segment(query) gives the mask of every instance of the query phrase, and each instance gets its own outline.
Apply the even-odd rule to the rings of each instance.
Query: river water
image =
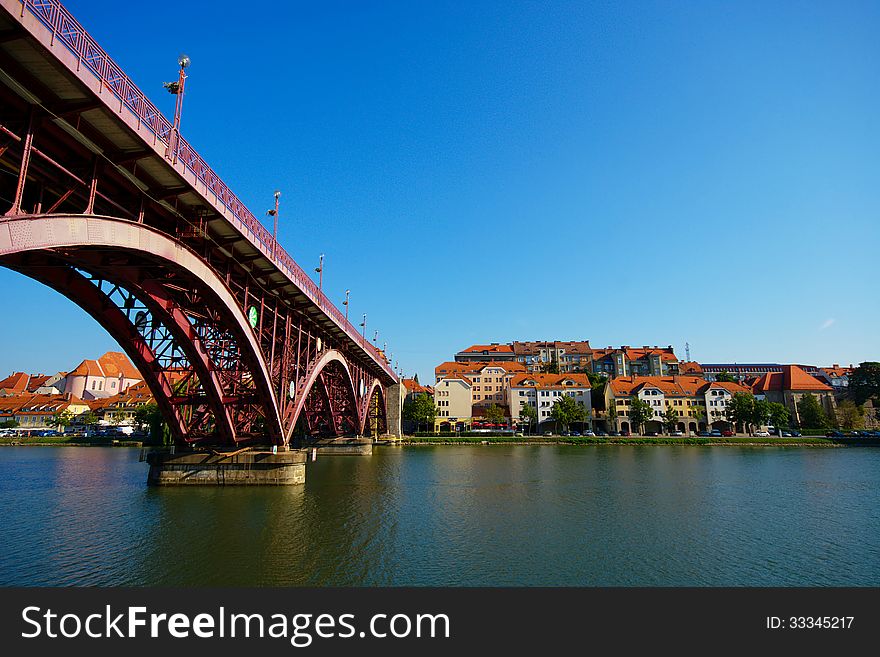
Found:
[[[0,585],[434,585],[439,586],[558,585],[752,585],[757,586],[880,585],[880,448],[831,449],[647,446],[440,446],[376,449],[372,457],[322,456],[308,465],[306,486],[269,488],[147,488],[145,464],[138,462],[138,449],[0,447]]]

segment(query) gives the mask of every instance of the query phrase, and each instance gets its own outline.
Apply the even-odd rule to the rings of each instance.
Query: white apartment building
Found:
[[[592,427],[591,385],[586,375],[578,374],[543,374],[530,373],[514,375],[509,385],[508,400],[512,422],[518,422],[521,416],[520,411],[524,403],[536,408],[538,424],[551,420],[550,413],[554,404],[561,396],[566,395],[573,398],[584,407],[586,418],[585,425]]]

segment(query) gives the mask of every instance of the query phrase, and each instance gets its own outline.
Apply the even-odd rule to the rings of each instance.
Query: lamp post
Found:
[[[345,319],[348,323],[349,301],[350,290],[346,290],[345,293],[345,302],[344,300],[343,304],[345,307]]]
[[[319,257],[319,266],[315,270],[319,275],[319,290],[322,290],[323,270],[323,266],[324,254],[322,253]]]
[[[176,164],[180,134],[180,129],[182,105],[184,93],[185,81],[187,77],[185,70],[191,63],[190,59],[186,54],[182,54],[178,57],[179,75],[177,82],[168,82],[163,84],[164,88],[170,93],[177,96],[176,101],[172,130],[168,140],[168,145],[166,149],[165,157],[172,160],[172,164]]]
[[[278,235],[279,202],[281,194],[280,190],[274,190],[274,208],[267,211],[267,215],[272,216],[274,220],[273,225],[273,237],[272,254],[274,259],[276,254]]]
[[[374,336],[373,341],[376,346],[377,344],[378,337],[379,333],[377,329],[374,334]]]
[[[360,325],[362,328],[362,339],[365,340],[365,334],[367,319],[367,315],[365,312],[363,315],[363,319]]]

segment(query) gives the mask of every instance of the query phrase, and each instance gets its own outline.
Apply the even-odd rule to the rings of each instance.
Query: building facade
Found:
[[[584,429],[592,427],[591,383],[585,374],[555,374],[527,373],[514,376],[511,381],[508,392],[508,403],[512,423],[522,424],[522,409],[525,404],[535,409],[539,426],[552,420],[551,413],[554,403],[562,396],[569,396],[584,408],[586,420],[582,424]]]

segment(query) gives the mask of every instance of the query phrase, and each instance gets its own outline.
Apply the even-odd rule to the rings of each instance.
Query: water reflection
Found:
[[[879,585],[880,577],[880,450],[657,447],[456,447],[378,448],[372,457],[323,457],[309,464],[305,487],[257,488],[147,488],[137,450],[82,448],[5,448],[0,451],[0,485],[5,511],[0,530],[0,585],[840,585]]]

